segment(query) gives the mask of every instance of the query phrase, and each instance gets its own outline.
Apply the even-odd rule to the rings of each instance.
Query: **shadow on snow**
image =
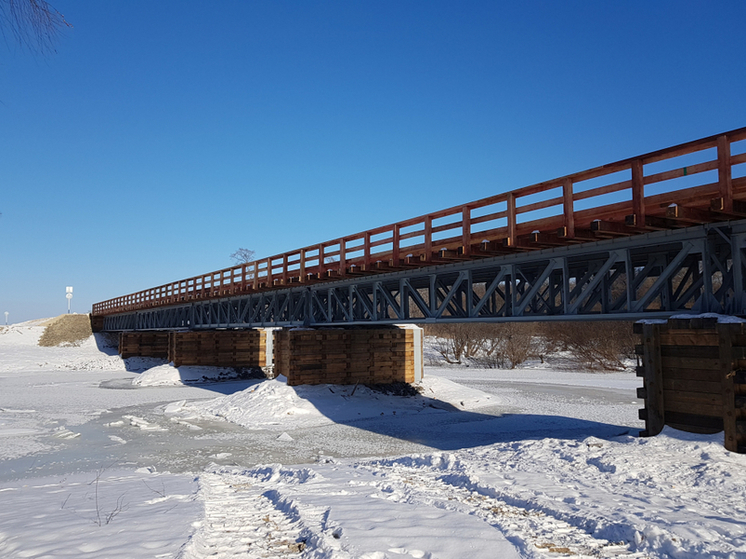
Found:
[[[386,411],[379,416],[350,418],[350,406],[356,406],[355,394],[332,400],[321,396],[322,392],[310,387],[300,386],[295,389],[298,396],[310,402],[318,411],[336,424],[418,444],[440,450],[454,450],[502,442],[513,442],[532,439],[555,438],[579,440],[587,437],[610,438],[626,434],[637,435],[639,430],[630,427],[563,416],[516,413],[506,407],[495,406],[486,411],[479,412],[464,410],[446,402],[420,394],[415,396],[398,396],[374,392],[374,398],[387,400]],[[232,395],[264,381],[252,374],[237,372],[237,377],[214,380],[195,379],[194,367],[180,367],[179,373],[185,385],[197,387],[214,392],[218,395]],[[124,360],[128,372],[142,373],[153,367],[167,364],[167,359],[147,358],[132,358]],[[106,335],[96,334],[95,339],[100,351],[109,355],[117,355],[117,344]],[[367,409],[376,404],[369,398],[359,403]],[[398,415],[391,412],[392,404],[401,402]],[[128,386],[117,386],[113,380],[107,388],[125,388]]]

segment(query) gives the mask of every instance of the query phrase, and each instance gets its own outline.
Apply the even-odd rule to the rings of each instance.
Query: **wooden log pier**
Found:
[[[718,322],[718,318],[697,318],[673,318],[664,323],[635,323],[635,331],[642,336],[642,343],[635,349],[641,363],[637,366],[637,375],[643,378],[644,386],[638,389],[638,397],[644,400],[645,406],[640,412],[640,418],[646,422],[646,428],[640,436],[655,436],[667,425],[688,432],[712,434],[724,430],[724,445],[729,451],[746,453],[746,322]]]
[[[385,384],[397,382],[417,383],[423,377],[423,331],[417,327],[384,327],[333,329],[264,329],[128,332],[121,332],[119,336],[119,353],[124,358],[139,356],[167,359],[176,366],[205,366],[247,368],[260,368],[271,376],[281,374],[287,377],[289,385],[314,384]]]
[[[423,337],[421,328],[373,327],[367,328],[324,329],[284,329],[275,331],[275,372],[287,377],[288,385],[315,384],[385,384],[397,382],[416,383],[422,378],[422,350]]]

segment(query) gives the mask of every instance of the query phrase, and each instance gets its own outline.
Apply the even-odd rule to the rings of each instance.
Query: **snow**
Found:
[[[234,369],[217,367],[187,366],[175,367],[172,362],[167,364],[158,364],[154,366],[144,366],[140,375],[132,380],[132,384],[136,386],[177,386],[188,383],[194,383],[233,379],[238,378],[239,374]],[[129,358],[129,362],[137,358]]]
[[[685,319],[704,318],[717,319],[717,323],[742,323],[746,322],[746,319],[735,316],[718,314],[719,313],[701,313],[699,314],[679,314],[673,315],[669,318],[676,319]]]
[[[639,439],[635,388],[641,384],[634,372],[584,373],[551,364],[531,364],[515,371],[428,366],[418,396],[390,396],[362,386],[288,386],[282,377],[273,380],[191,384],[195,381],[220,377],[220,370],[183,371],[158,360],[122,360],[99,337],[74,348],[40,348],[41,320],[0,330],[0,548],[0,557],[192,558],[277,557],[396,559],[415,558],[661,557],[738,559],[746,556],[746,456],[725,451],[722,435],[695,435],[667,428],[658,437]]]
[[[724,315],[716,313],[703,313],[695,314],[681,313],[670,316],[671,319],[682,319],[686,320],[693,319],[702,319],[706,318],[711,319],[716,319],[718,323],[725,323],[734,324],[746,322],[746,318],[729,315]],[[638,322],[644,324],[666,324],[669,319],[642,319],[637,321]]]
[[[99,557],[129,559],[176,556],[194,530],[194,523],[201,513],[201,505],[197,498],[197,484],[186,476],[130,471],[99,471],[83,474],[75,474],[60,478],[46,478],[27,480],[22,484],[0,486],[0,497],[4,506],[0,507],[0,556],[5,558],[24,557]]]
[[[277,429],[314,427],[380,416],[442,413],[443,409],[471,410],[498,403],[497,397],[459,385],[449,380],[439,377],[425,378],[421,385],[423,395],[409,398],[387,396],[364,386],[347,386],[327,385],[290,387],[283,376],[272,379],[237,393],[202,402],[176,402],[166,407],[165,414],[187,420],[222,419],[252,429]]]

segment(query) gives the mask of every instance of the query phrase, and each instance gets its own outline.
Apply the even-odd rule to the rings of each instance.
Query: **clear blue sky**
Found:
[[[73,311],[88,312],[92,303],[231,265],[230,253],[243,246],[265,257],[664,147],[746,125],[746,1],[521,2],[438,1],[224,2],[108,0],[101,2],[49,0],[74,27],[64,32],[53,55],[39,56],[6,41],[0,47],[0,312],[9,311],[11,323],[66,313],[65,286],[74,285]]]

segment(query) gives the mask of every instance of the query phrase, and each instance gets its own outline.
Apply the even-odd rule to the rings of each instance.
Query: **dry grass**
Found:
[[[90,320],[89,315],[85,314],[71,314],[69,315],[62,315],[47,322],[45,330],[39,340],[38,345],[43,347],[64,346],[77,346],[92,335]]]

